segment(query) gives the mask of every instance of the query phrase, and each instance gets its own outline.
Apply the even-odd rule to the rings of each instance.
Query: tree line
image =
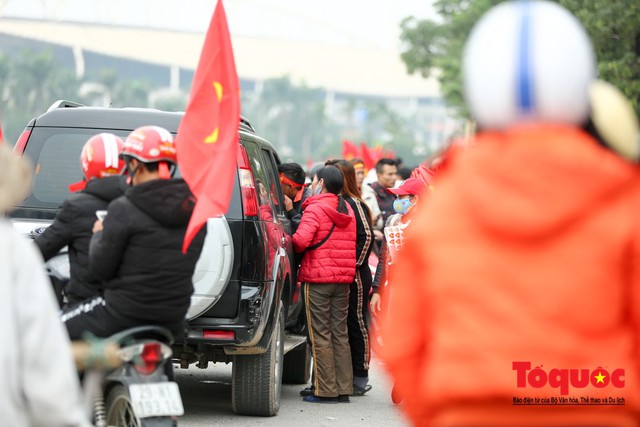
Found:
[[[326,91],[322,88],[293,84],[287,75],[257,83],[254,91],[242,91],[242,114],[249,119],[259,135],[272,142],[279,151],[283,161],[297,161],[304,164],[311,160],[317,161],[341,155],[342,139],[367,142],[371,146],[382,145],[407,159],[411,158],[415,143],[413,139],[415,125],[389,108],[383,99],[348,97],[339,103],[339,111],[329,114]],[[89,78],[78,78],[73,70],[58,62],[50,50],[25,50],[16,55],[0,54],[0,122],[3,127],[5,141],[13,145],[29,121],[41,114],[56,100],[63,99],[93,106],[128,107],[147,107],[170,111],[185,111],[189,93],[155,86],[146,80],[120,79],[117,69],[104,69]]]
[[[462,115],[466,115],[462,93],[461,71],[461,60],[464,43],[476,21],[491,7],[506,0],[436,0],[433,5],[439,19],[429,19],[421,20],[414,17],[407,17],[401,24],[401,40],[404,46],[401,57],[410,73],[419,73],[425,77],[436,75],[441,84],[441,92],[448,104],[453,107]],[[570,11],[580,20],[590,37],[598,60],[599,78],[611,83],[620,89],[634,105],[636,111],[640,116],[640,0],[554,0]]]

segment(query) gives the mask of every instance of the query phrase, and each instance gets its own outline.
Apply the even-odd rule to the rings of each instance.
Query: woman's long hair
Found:
[[[339,159],[334,160],[329,160],[325,162],[325,165],[332,165],[338,168],[342,172],[343,178],[343,194],[353,198],[360,201],[364,203],[361,197],[361,194],[357,186],[356,178],[355,174],[355,170],[352,164],[345,160]]]
[[[342,159],[337,159],[333,160],[327,160],[324,165],[333,165],[341,171],[343,176],[343,184],[342,197],[350,197],[355,200],[360,202],[365,208],[365,212],[371,222],[373,221],[371,210],[361,197],[361,194],[357,186],[354,167],[350,162]]]
[[[318,180],[323,179],[325,188],[327,192],[334,194],[338,197],[338,206],[337,211],[343,213],[349,213],[343,198],[340,194],[343,192],[344,178],[342,170],[335,165],[324,165],[316,174]]]

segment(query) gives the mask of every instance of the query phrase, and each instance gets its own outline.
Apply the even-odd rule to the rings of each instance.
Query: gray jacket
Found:
[[[0,219],[0,325],[0,339],[2,343],[0,349],[0,426],[23,427],[87,427],[91,425],[83,410],[78,377],[74,364],[68,335],[60,320],[57,303],[53,294],[51,284],[45,274],[42,259],[35,245],[16,232],[8,222]]]

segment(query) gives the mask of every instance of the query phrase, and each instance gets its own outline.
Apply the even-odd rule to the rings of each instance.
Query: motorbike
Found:
[[[103,373],[97,380],[95,376],[85,378],[85,394],[92,394],[90,389],[98,390],[88,399],[93,401],[93,416],[95,427],[168,427],[177,425],[177,416],[185,414],[178,384],[172,381],[171,348],[173,337],[169,330],[156,326],[142,326],[129,329],[114,335],[105,341],[119,345],[117,352],[120,363],[118,367]],[[86,386],[93,381],[94,387]],[[95,371],[86,375],[96,374]]]

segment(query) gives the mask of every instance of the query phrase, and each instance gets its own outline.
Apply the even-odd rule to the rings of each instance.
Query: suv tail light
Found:
[[[15,154],[22,155],[24,152],[27,141],[29,138],[31,131],[27,129],[25,129],[21,134],[14,147],[13,151]]]
[[[219,340],[235,340],[235,331],[219,330],[203,330],[203,337],[208,339]]]
[[[245,148],[241,145],[239,145],[237,162],[239,171],[239,179],[241,188],[243,207],[243,212],[245,216],[258,216],[258,198],[253,176],[248,157]]]

